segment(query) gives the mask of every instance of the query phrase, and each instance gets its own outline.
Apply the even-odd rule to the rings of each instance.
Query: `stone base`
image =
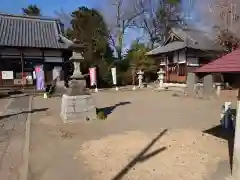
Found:
[[[79,122],[89,120],[93,120],[97,119],[96,108],[94,105],[94,103],[91,95],[87,95],[69,96],[65,94],[62,97],[61,113],[60,115],[64,123],[75,122]]]

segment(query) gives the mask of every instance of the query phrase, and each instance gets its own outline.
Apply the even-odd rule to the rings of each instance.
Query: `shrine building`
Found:
[[[67,61],[72,54],[72,52],[69,48],[72,44],[72,42],[63,36],[63,25],[59,20],[51,18],[43,17],[22,16],[5,14],[0,14],[0,88],[9,88],[25,86],[25,87],[34,86],[36,77],[35,72],[35,67],[39,65],[43,67],[44,73],[45,83],[49,83],[59,74],[62,80],[64,77],[64,62]]]

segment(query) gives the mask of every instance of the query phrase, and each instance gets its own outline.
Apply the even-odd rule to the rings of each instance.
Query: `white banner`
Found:
[[[111,67],[112,78],[114,86],[115,85],[117,85],[117,81],[116,72],[116,67],[112,68]]]
[[[53,77],[53,81],[54,80],[59,77],[60,79],[62,67],[57,66],[56,65],[52,71],[53,75],[52,73]]]
[[[92,68],[89,68],[90,80],[90,85],[92,86],[97,85],[96,69],[96,67]]]
[[[14,79],[13,71],[2,71],[2,79]]]

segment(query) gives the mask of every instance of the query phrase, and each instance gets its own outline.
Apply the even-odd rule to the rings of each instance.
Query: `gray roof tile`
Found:
[[[11,15],[5,14],[0,14],[0,46],[5,46],[24,47],[43,48],[64,49],[68,49],[70,41],[63,37],[60,28],[60,21],[55,19],[48,18],[42,17],[20,16]]]
[[[155,55],[178,50],[182,49],[186,47],[190,48],[197,49],[205,51],[205,50],[218,51],[223,51],[224,49],[223,47],[215,43],[207,33],[205,33],[202,31],[194,29],[174,28],[172,28],[171,31],[180,38],[183,40],[181,41],[177,41],[171,42],[167,44],[156,48],[147,53],[147,55]]]

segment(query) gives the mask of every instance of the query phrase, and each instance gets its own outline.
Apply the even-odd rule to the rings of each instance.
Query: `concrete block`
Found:
[[[96,111],[96,107],[95,107],[93,99],[91,95],[85,95],[69,96],[65,94],[62,97],[61,113],[60,115],[64,123],[74,122],[90,120],[94,120],[97,118]]]

